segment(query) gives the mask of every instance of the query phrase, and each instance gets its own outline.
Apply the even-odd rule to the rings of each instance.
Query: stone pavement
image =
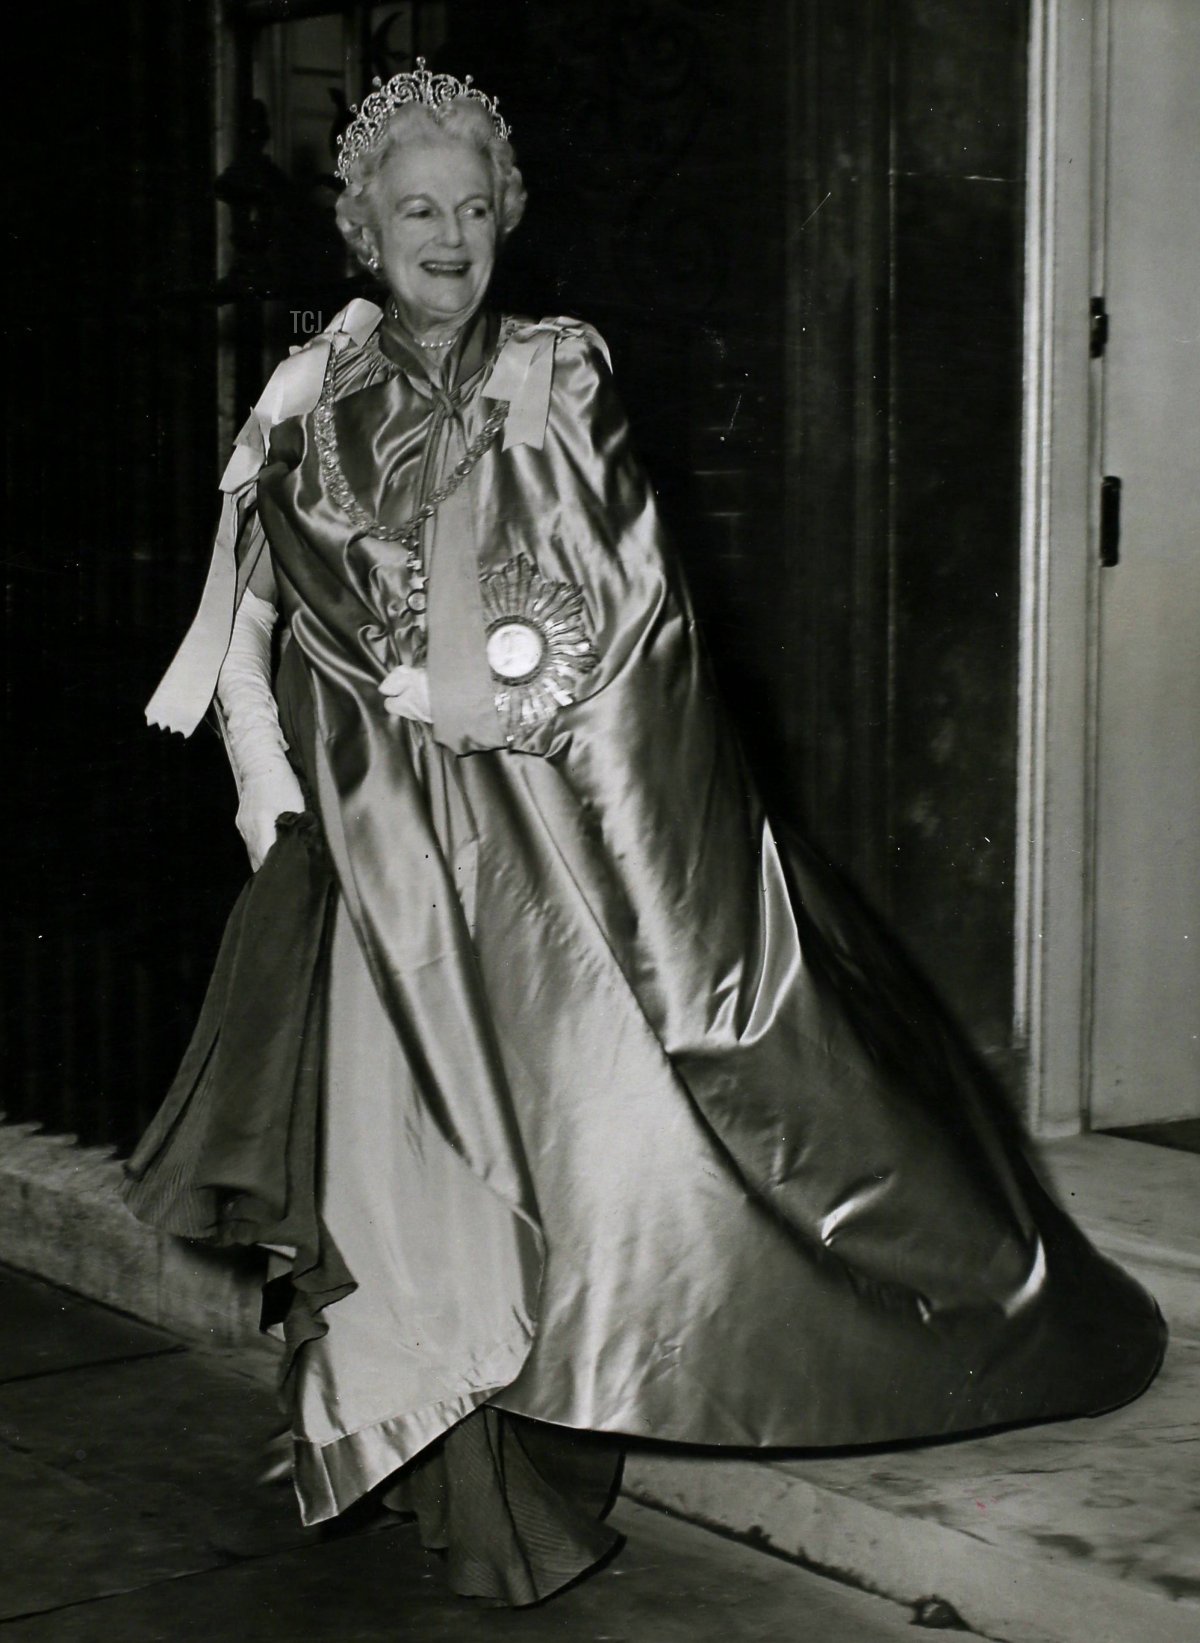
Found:
[[[623,1486],[638,1499],[832,1571],[842,1571],[896,1599],[913,1599],[933,1586],[977,1632],[1011,1643],[1200,1643],[1200,1342],[1175,1339],[1159,1377],[1141,1399],[1110,1414],[954,1441],[869,1452],[744,1459],[630,1453]]]
[[[918,1637],[908,1610],[623,1500],[613,1517],[629,1541],[612,1562],[590,1579],[535,1610],[497,1611],[455,1598],[443,1589],[437,1557],[424,1553],[411,1526],[368,1518],[336,1533],[301,1529],[290,1490],[253,1484],[262,1438],[278,1422],[259,1356],[189,1347],[174,1337],[21,1275],[0,1270],[0,1547],[0,1643],[430,1643],[461,1643],[502,1638],[563,1643],[874,1643]]]

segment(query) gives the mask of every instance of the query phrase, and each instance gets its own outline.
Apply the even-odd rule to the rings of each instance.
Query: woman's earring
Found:
[[[370,271],[375,274],[379,274],[381,265],[379,259],[375,254],[371,254],[367,260],[367,265]]]

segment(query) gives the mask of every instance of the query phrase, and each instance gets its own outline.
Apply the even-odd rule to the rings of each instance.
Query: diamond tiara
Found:
[[[383,84],[378,78],[373,83],[376,88],[365,97],[361,105],[351,105],[355,118],[338,140],[339,152],[335,170],[344,183],[348,181],[350,168],[379,141],[395,110],[411,104],[421,104],[440,116],[456,99],[465,98],[481,103],[491,118],[495,135],[502,140],[509,140],[510,128],[498,112],[498,102],[475,87],[471,75],[462,81],[449,74],[434,74],[427,69],[425,57],[418,57],[416,71],[397,74]]]

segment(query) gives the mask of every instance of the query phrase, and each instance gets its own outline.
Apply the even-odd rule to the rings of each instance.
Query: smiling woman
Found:
[[[517,225],[524,211],[525,191],[509,142],[495,133],[491,118],[477,101],[456,99],[439,119],[426,105],[411,105],[398,111],[390,122],[383,143],[363,156],[337,205],[338,222],[350,246],[371,271],[387,281],[398,315],[421,347],[448,348],[483,300],[491,279],[497,247]]]
[[[384,275],[400,317],[421,347],[448,347],[479,305],[490,282],[495,256],[497,233],[490,175],[481,156],[455,142],[423,145],[395,152],[377,175],[372,192],[377,201],[373,224],[362,231],[371,267]]]
[[[283,1267],[267,1301],[284,1334],[295,1482],[306,1522],[330,1518],[376,1487],[417,1517],[459,1592],[517,1604],[538,1601],[599,1561],[615,1540],[600,1519],[617,1460],[598,1432],[736,1447],[874,1443],[1100,1410],[1139,1393],[1162,1358],[1163,1328],[1152,1299],[1096,1253],[1041,1189],[988,1085],[894,952],[805,845],[772,828],[716,699],[679,563],[631,445],[602,340],[581,321],[497,315],[484,305],[497,249],[525,199],[504,124],[490,99],[422,66],[369,96],[342,147],[342,229],[391,290],[388,312],[359,300],[277,370],[243,431],[223,480],[225,509],[200,613],[148,710],[152,722],[190,733],[215,697],[254,875],[234,910],[197,1033],[165,1106],[130,1163],[129,1204],[151,1222],[191,1237],[268,1246]]]

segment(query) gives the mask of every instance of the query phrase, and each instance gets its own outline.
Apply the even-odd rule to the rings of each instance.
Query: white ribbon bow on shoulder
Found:
[[[355,298],[335,316],[327,328],[307,343],[293,348],[272,374],[236,440],[234,449],[220,482],[220,489],[227,493],[236,491],[256,475],[264,462],[271,429],[280,422],[306,413],[317,406],[331,353],[340,353],[349,346],[361,347],[379,325],[382,315],[378,306],[363,298]]]
[[[324,332],[296,350],[276,368],[238,437],[219,485],[224,499],[207,578],[195,618],[146,709],[147,722],[190,736],[207,711],[228,648],[234,615],[248,575],[238,572],[237,545],[253,502],[253,485],[265,462],[271,430],[279,421],[311,411],[318,402],[331,353],[364,344],[381,321],[381,309],[365,299],[356,298],[332,320]]]
[[[523,326],[503,347],[482,392],[490,400],[509,400],[510,408],[505,424],[503,451],[522,443],[538,450],[543,448],[550,407],[555,350],[561,337],[588,336],[594,341],[608,359],[607,349],[598,334],[578,320],[560,317]]]

